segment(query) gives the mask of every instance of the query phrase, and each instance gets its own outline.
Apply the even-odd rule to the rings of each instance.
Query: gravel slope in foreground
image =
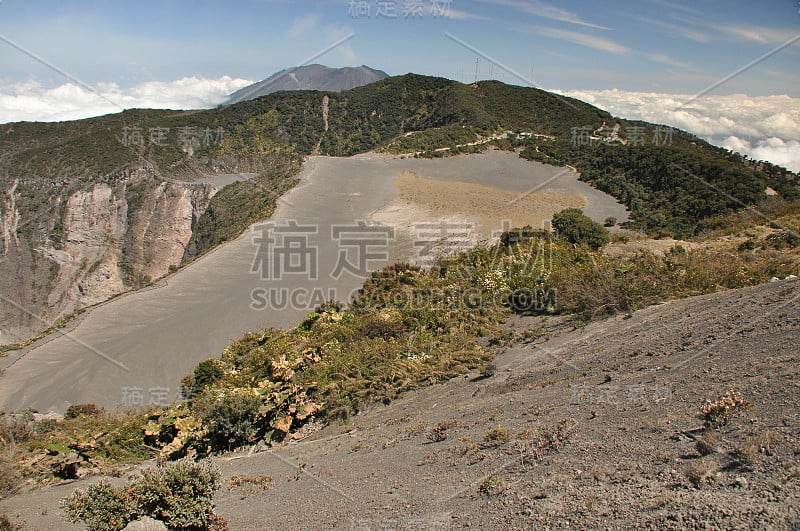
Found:
[[[218,511],[229,520],[231,529],[442,529],[619,528],[748,528],[797,529],[800,503],[800,418],[799,281],[787,280],[756,287],[675,301],[579,328],[562,319],[519,319],[511,324],[518,330],[542,328],[545,335],[509,348],[497,358],[494,375],[481,379],[475,374],[416,392],[387,406],[377,406],[353,418],[349,424],[328,426],[300,443],[251,455],[241,454],[216,459],[224,475],[272,476],[268,489],[224,488],[217,497]],[[78,486],[72,483],[0,501],[0,511],[34,529],[67,529],[56,502]],[[717,431],[720,440],[707,456],[696,449],[702,423],[697,413],[707,399],[716,400],[734,387],[753,405]]]

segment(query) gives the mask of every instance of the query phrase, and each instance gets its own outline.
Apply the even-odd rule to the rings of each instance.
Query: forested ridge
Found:
[[[616,197],[631,209],[634,227],[652,233],[688,236],[695,234],[704,220],[760,203],[768,186],[790,201],[800,196],[796,174],[766,162],[748,160],[683,131],[671,130],[667,142],[664,126],[619,118],[581,101],[540,90],[487,81],[476,87],[441,78],[407,74],[340,93],[309,91],[281,92],[233,105],[200,111],[128,110],[121,113],[72,122],[7,124],[5,134],[0,135],[0,161],[5,179],[20,179],[21,208],[34,210],[52,190],[36,191],[56,187],[78,188],[98,179],[112,179],[127,167],[145,163],[157,169],[162,175],[212,173],[245,166],[274,172],[276,167],[296,171],[298,161],[310,154],[348,156],[389,146],[423,151],[465,143],[506,131],[535,133],[499,146],[521,148],[522,157],[552,164],[575,166],[586,181]],[[609,129],[618,125],[618,142],[605,137],[576,143],[576,134]],[[132,130],[143,135],[139,143],[124,142]],[[148,133],[154,130],[164,130],[162,141],[154,143]],[[327,101],[327,119],[323,119],[323,98]],[[194,138],[186,142],[186,131],[194,131]],[[641,138],[634,142],[631,131]]]

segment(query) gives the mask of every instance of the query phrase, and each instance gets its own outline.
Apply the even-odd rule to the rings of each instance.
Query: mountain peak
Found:
[[[275,92],[287,90],[319,90],[337,92],[347,90],[372,83],[390,77],[385,72],[371,68],[365,65],[357,67],[332,68],[319,64],[311,64],[303,66],[284,69],[263,80],[245,87],[231,94],[226,104],[232,104],[257,98]]]

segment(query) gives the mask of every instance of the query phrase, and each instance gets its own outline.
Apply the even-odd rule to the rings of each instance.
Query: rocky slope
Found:
[[[231,94],[227,104],[232,104],[253,99],[279,91],[292,90],[314,90],[338,92],[351,89],[372,83],[389,77],[385,72],[365,66],[340,68],[336,69],[317,64],[313,64],[299,67],[295,67],[278,72],[266,79],[245,87]]]
[[[520,318],[511,325],[531,338],[510,347],[497,358],[494,371],[457,378],[363,412],[345,424],[334,424],[285,446],[225,456],[215,460],[226,482],[214,501],[232,529],[404,529],[796,529],[800,518],[800,438],[798,352],[800,282],[794,279],[667,303],[581,327],[564,318]],[[82,480],[2,500],[0,512],[29,529],[78,529],[64,520],[57,501],[88,482]],[[704,430],[699,411],[706,401],[716,399],[736,388],[750,405],[719,427]]]
[[[49,237],[43,241],[32,240],[19,225],[20,214],[16,204],[20,197],[14,183],[6,190],[3,216],[0,222],[3,237],[2,256],[0,260],[0,291],[4,297],[0,342],[7,343],[22,341],[65,314],[105,300],[112,296],[165,275],[180,263],[196,223],[219,188],[209,184],[164,182],[158,179],[152,170],[140,168],[123,175],[117,182],[97,182],[70,192],[53,194],[50,199],[51,209],[40,213],[40,219],[27,221],[42,223],[49,228]]]

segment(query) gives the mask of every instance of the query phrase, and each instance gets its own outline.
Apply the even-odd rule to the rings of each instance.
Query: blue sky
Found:
[[[796,0],[726,1],[639,0],[635,1],[441,0],[438,16],[431,16],[431,0],[424,1],[423,16],[403,16],[411,0],[384,0],[385,12],[378,14],[379,0],[366,0],[370,15],[352,13],[350,0],[309,1],[247,0],[74,1],[70,0],[2,0],[0,7],[0,34],[89,84],[114,83],[123,88],[151,81],[168,81],[190,76],[217,78],[224,75],[251,80],[262,79],[280,68],[296,65],[349,34],[355,34],[349,41],[315,61],[332,66],[370,65],[394,75],[410,72],[439,75],[472,82],[477,54],[446,37],[446,31],[527,78],[542,88],[568,90],[613,89],[693,94],[737,70],[800,33],[800,6]],[[712,91],[717,95],[743,93],[755,96],[784,94],[800,98],[800,45],[798,41]],[[0,41],[0,85],[32,81],[55,87],[65,81],[61,76]],[[524,83],[483,58],[479,77]],[[398,18],[386,17],[393,5]]]

